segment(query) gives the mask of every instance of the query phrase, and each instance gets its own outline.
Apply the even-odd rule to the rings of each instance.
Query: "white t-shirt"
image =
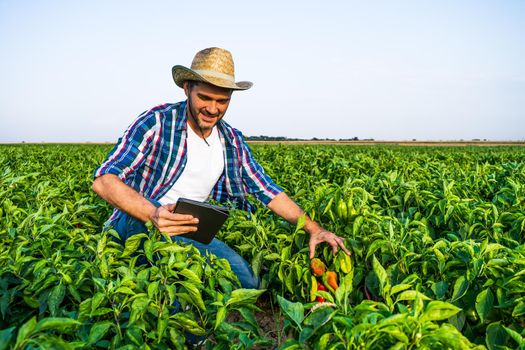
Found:
[[[209,146],[206,143],[202,138],[198,136],[188,124],[187,127],[187,163],[182,173],[173,186],[159,201],[162,205],[174,203],[181,197],[203,202],[208,198],[211,192],[224,170],[224,157],[222,143],[219,137],[218,130],[214,127],[211,134],[206,140]]]

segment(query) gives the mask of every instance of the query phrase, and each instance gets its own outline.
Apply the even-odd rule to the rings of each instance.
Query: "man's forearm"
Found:
[[[92,188],[97,194],[113,206],[144,222],[149,221],[156,207],[149,201],[132,188],[127,185],[118,178],[118,176],[111,174],[107,174],[99,177],[94,180]]]
[[[272,199],[268,205],[268,208],[281,217],[292,224],[296,224],[299,217],[306,213],[289,197],[283,192],[282,192]],[[306,220],[304,228],[305,231],[311,234],[316,233],[322,229],[321,226],[312,220],[306,215]]]

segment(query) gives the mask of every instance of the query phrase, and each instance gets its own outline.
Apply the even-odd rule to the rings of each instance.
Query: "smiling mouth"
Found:
[[[211,116],[204,114],[202,114],[202,117],[204,121],[212,122],[219,116]]]

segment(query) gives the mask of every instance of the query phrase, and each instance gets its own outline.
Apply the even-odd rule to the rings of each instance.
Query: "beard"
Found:
[[[189,115],[202,131],[210,131],[222,118],[219,112],[215,114],[211,114],[207,112],[205,108],[199,110],[195,108],[190,97],[188,99],[188,109]],[[213,121],[206,121],[199,117],[202,115],[206,117],[214,119]]]

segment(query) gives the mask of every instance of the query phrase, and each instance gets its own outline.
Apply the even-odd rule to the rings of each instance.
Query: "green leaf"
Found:
[[[430,298],[420,292],[412,290],[408,290],[410,291],[405,291],[398,295],[396,299],[396,303],[403,300],[410,301],[414,300],[419,297],[420,299],[425,300],[430,300]]]
[[[380,263],[374,255],[372,265],[373,265],[373,269],[379,281],[380,287],[380,291],[382,295],[389,292],[390,286],[390,285],[386,271]]]
[[[160,342],[162,341],[162,337],[163,338],[167,328],[168,328],[168,319],[163,317],[157,320],[157,341]]]
[[[391,293],[392,295],[397,293],[408,289],[412,287],[411,286],[410,284],[399,284],[392,286],[391,291]]]
[[[42,336],[38,338],[44,338],[33,342],[38,343],[38,350],[74,350],[78,348],[79,344],[67,342],[57,337],[50,337],[46,338]],[[27,349],[34,349],[30,344]]]
[[[299,302],[293,303],[284,298],[277,294],[277,299],[281,309],[297,326],[301,330],[301,324],[304,318],[304,308],[303,304]]]
[[[364,219],[362,215],[356,217],[353,224],[352,231],[354,237],[359,235],[359,230],[361,226]]]
[[[512,316],[515,317],[519,317],[525,314],[525,301],[520,301],[514,308],[512,312]]]
[[[155,282],[150,282],[147,289],[147,294],[149,298],[154,300],[158,292],[159,288],[159,281],[153,281]]]
[[[503,326],[503,327],[508,334],[518,345],[520,349],[523,349],[525,346],[525,338],[520,334],[514,330],[511,329],[507,327]]]
[[[480,317],[481,322],[484,323],[489,313],[493,307],[494,297],[489,287],[478,294],[476,298],[476,303],[475,307],[477,312]]]
[[[433,283],[431,287],[431,288],[436,298],[440,299],[444,298],[448,290],[449,285],[448,284],[448,283],[444,281],[439,281],[441,282]]]
[[[299,340],[300,343],[303,344],[313,335],[314,331],[311,327],[305,327],[300,331]]]
[[[157,252],[175,253],[186,252],[190,250],[189,246],[182,246],[177,243],[165,243],[155,248],[154,251]]]
[[[322,307],[313,312],[309,316],[304,319],[304,325],[313,327],[315,329],[319,328],[326,323],[336,314],[336,310],[330,307]]]
[[[11,295],[11,293],[7,292],[3,292],[0,297],[0,312],[2,316],[4,319],[6,315],[9,307]],[[26,300],[26,298],[32,300],[30,301],[34,300],[34,304],[33,302],[26,302],[28,305],[34,308],[38,308],[39,304],[38,301],[28,297],[24,296],[24,300]]]
[[[35,316],[21,326],[18,332],[16,343],[14,348],[16,349],[21,348],[24,343],[31,335],[34,331],[37,325],[36,316]]]
[[[142,333],[141,329],[136,326],[129,326],[126,331],[126,336],[130,339],[132,343],[138,347],[142,345],[144,342],[142,338]]]
[[[72,297],[76,300],[76,302],[80,303],[82,302],[82,298],[78,292],[75,286],[76,285],[70,284],[67,286],[67,290]]]
[[[133,300],[132,304],[131,305],[131,311],[129,321],[130,324],[134,323],[142,317],[143,317],[144,310],[148,307],[150,301],[147,297],[143,296],[140,296]]]
[[[91,313],[89,314],[93,314],[99,307],[104,300],[105,299],[105,295],[101,292],[98,292],[92,297],[91,302]]]
[[[295,231],[296,233],[304,227],[306,220],[306,216],[304,215],[302,215],[298,218]]]
[[[219,307],[217,311],[214,329],[215,331],[220,326],[225,319],[227,314],[227,310],[226,307]]]
[[[352,317],[348,316],[334,316],[333,319],[336,324],[339,324],[346,328],[350,329],[351,328],[354,326]]]
[[[4,350],[8,349],[8,346],[16,328],[17,327],[12,327],[0,331],[0,350]]]
[[[23,298],[24,302],[29,306],[36,309],[39,308],[39,304],[38,299],[28,296],[24,295]],[[7,311],[9,303],[10,295],[9,293],[6,293],[1,297],[2,301],[2,308],[1,306],[2,311],[2,315],[5,319],[5,314]],[[5,306],[5,312],[4,309],[4,304]],[[5,300],[5,305],[4,303]]]
[[[90,314],[91,317],[101,316],[106,315],[113,312],[113,309],[111,308],[106,307],[102,307],[97,309]]]
[[[403,344],[409,344],[409,340],[406,334],[399,329],[398,328],[388,327],[384,327],[386,328],[381,328],[381,333],[385,333],[391,336]]]
[[[386,318],[381,321],[381,327],[389,326],[393,325],[400,326],[407,323],[407,318],[409,317],[408,313],[396,313],[391,316]]]
[[[454,315],[458,313],[461,309],[449,303],[440,301],[430,301],[424,311],[420,318],[420,322],[429,321],[439,321],[447,319]]]
[[[124,286],[121,286],[114,291],[117,293],[119,293],[129,295],[134,295],[136,294],[133,290],[128,287]]]
[[[145,241],[144,246],[144,252],[149,262],[153,262],[153,241],[150,239],[149,239]]]
[[[348,274],[347,274],[341,279],[340,284],[338,290],[341,289],[345,292],[345,293],[346,298],[352,292],[353,288],[353,282],[354,280],[353,269],[352,272]]]
[[[333,303],[335,302],[334,298],[331,293],[330,293],[327,291],[323,291],[317,290],[317,293],[316,291],[315,296],[319,296],[323,298],[328,302],[332,302]]]
[[[98,266],[100,271],[101,277],[105,279],[110,279],[108,278],[109,274],[109,269],[108,265],[107,256],[105,255],[101,257],[98,263]]]
[[[173,305],[174,303],[175,302],[177,289],[176,289],[175,285],[165,285],[166,290],[168,294],[169,298],[170,305]]]
[[[105,247],[106,249],[107,240],[107,236],[105,235],[100,239],[99,240],[97,244],[97,255],[101,256],[104,251]]]
[[[177,272],[177,274],[179,274],[185,277],[190,281],[198,284],[202,283],[201,279],[199,277],[196,273],[189,269],[186,268],[182,270]]]
[[[47,300],[49,309],[52,316],[54,316],[57,314],[59,305],[61,304],[64,298],[65,294],[66,286],[62,284],[60,284],[53,287],[49,295]]]
[[[37,325],[35,331],[42,331],[52,329],[58,331],[63,331],[67,329],[74,328],[80,326],[82,323],[74,319],[63,317],[48,317],[40,320]]]
[[[287,274],[284,281],[287,289],[290,293],[294,293],[295,292],[295,288],[294,288],[296,284],[295,285],[294,275],[292,271],[291,273]]]
[[[254,332],[256,332],[258,328],[259,329],[258,325],[257,320],[255,317],[254,311],[249,307],[241,307],[237,309],[245,322],[250,325],[251,325]]]
[[[178,313],[170,317],[176,324],[181,328],[193,334],[201,336],[205,335],[206,333],[205,329],[200,326],[194,319],[184,313]]]
[[[342,305],[344,301],[346,295],[348,295],[345,290],[342,286],[338,286],[340,287],[335,291],[335,296],[336,302],[338,305]]]
[[[366,259],[367,259],[371,256],[378,250],[385,246],[387,243],[387,241],[382,239],[378,239],[373,242],[370,245],[367,250],[367,254],[365,258]]]
[[[225,305],[227,306],[237,304],[253,304],[261,294],[265,292],[265,290],[247,289],[239,289],[232,291],[230,296]]]
[[[255,276],[259,276],[263,265],[262,261],[263,257],[263,251],[259,251],[254,257],[252,260],[251,264],[253,272]]]
[[[140,245],[143,239],[146,239],[148,236],[144,233],[139,233],[141,234],[137,234],[130,237],[125,241],[125,245],[124,250],[121,256],[122,257],[126,257],[136,252]]]
[[[103,289],[104,289],[107,281],[106,279],[97,277],[92,277],[93,281],[98,288]]]
[[[448,321],[459,331],[461,331],[463,328],[465,324],[466,319],[466,315],[464,311],[462,309],[461,311],[454,315],[450,317]]]
[[[176,282],[185,288],[187,292],[191,297],[191,303],[201,310],[204,311],[206,310],[202,296],[200,291],[195,284],[194,284],[190,282],[186,282],[180,281],[182,282]]]
[[[459,299],[465,295],[468,289],[469,285],[469,283],[465,277],[466,276],[460,276],[456,281],[454,287],[453,295],[451,301],[452,302],[459,300]]]
[[[505,330],[501,325],[499,321],[494,323],[492,323],[487,327],[485,340],[489,350],[496,350],[500,349],[500,346],[507,344],[507,334]]]
[[[94,344],[103,338],[109,330],[110,328],[114,326],[112,322],[110,321],[101,321],[96,323],[91,327],[88,339],[89,344]]]
[[[181,332],[174,327],[169,326],[169,338],[171,342],[175,347],[176,350],[183,350],[187,348],[184,344],[185,337],[184,336]]]
[[[265,255],[264,258],[265,260],[272,261],[278,260],[280,259],[280,255],[276,253],[270,253],[272,254]]]
[[[286,340],[279,349],[286,350],[303,350],[304,348],[305,347],[301,345],[297,339],[294,339],[290,338]]]

